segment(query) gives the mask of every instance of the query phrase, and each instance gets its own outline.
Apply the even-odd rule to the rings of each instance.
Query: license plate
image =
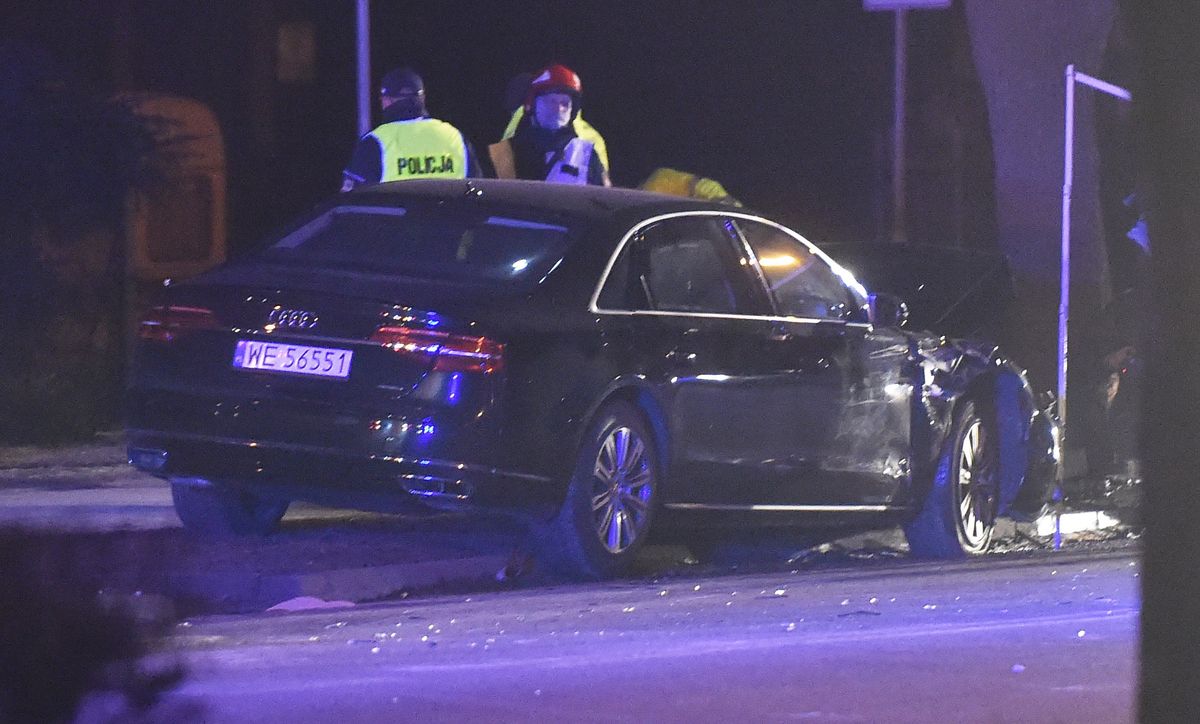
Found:
[[[349,375],[352,353],[348,350],[248,340],[239,340],[236,345],[232,363],[235,368],[299,374],[346,379]]]

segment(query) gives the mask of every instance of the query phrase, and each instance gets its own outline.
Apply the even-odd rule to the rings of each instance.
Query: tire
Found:
[[[208,536],[230,536],[265,535],[275,530],[289,505],[289,501],[269,500],[261,498],[241,489],[220,483],[190,480],[171,480],[172,498],[177,515],[188,530]]]
[[[647,538],[657,502],[661,467],[654,440],[648,425],[635,406],[617,400],[602,407],[584,433],[563,505],[553,520],[537,532],[541,558],[552,568],[572,577],[595,580],[612,577],[626,571]]]
[[[966,401],[957,414],[954,426],[939,460],[931,489],[918,515],[903,528],[913,556],[927,558],[958,558],[985,553],[991,545],[995,528],[997,497],[997,448],[993,426],[981,415],[974,401]]]

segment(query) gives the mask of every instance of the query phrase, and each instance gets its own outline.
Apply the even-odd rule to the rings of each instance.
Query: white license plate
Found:
[[[239,340],[236,345],[232,363],[235,368],[261,370],[338,378],[348,378],[353,352],[348,350],[248,340]]]

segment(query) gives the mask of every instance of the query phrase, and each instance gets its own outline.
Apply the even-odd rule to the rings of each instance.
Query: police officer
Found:
[[[573,124],[580,111],[582,88],[578,75],[563,65],[551,65],[536,74],[529,87],[522,116],[512,137],[489,146],[489,154],[498,178],[512,178],[574,184],[611,185],[605,165],[597,152],[595,143],[578,135]]]
[[[481,175],[473,149],[461,132],[449,123],[429,117],[425,105],[425,90],[422,77],[410,68],[397,68],[387,73],[382,79],[380,92],[384,123],[360,139],[343,174],[343,192],[361,184],[409,179],[477,177]]]

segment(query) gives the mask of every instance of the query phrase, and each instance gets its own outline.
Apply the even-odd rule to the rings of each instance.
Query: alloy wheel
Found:
[[[993,508],[994,504],[993,473],[986,447],[988,443],[980,420],[974,419],[964,434],[958,459],[957,489],[955,498],[958,508],[958,522],[965,547],[974,551],[982,550],[989,542],[994,521]]]
[[[645,532],[649,519],[649,509],[654,486],[654,471],[645,443],[637,433],[628,427],[616,427],[605,438],[597,453],[592,477],[591,504],[594,529],[602,545],[610,554],[618,554],[626,550]]]

